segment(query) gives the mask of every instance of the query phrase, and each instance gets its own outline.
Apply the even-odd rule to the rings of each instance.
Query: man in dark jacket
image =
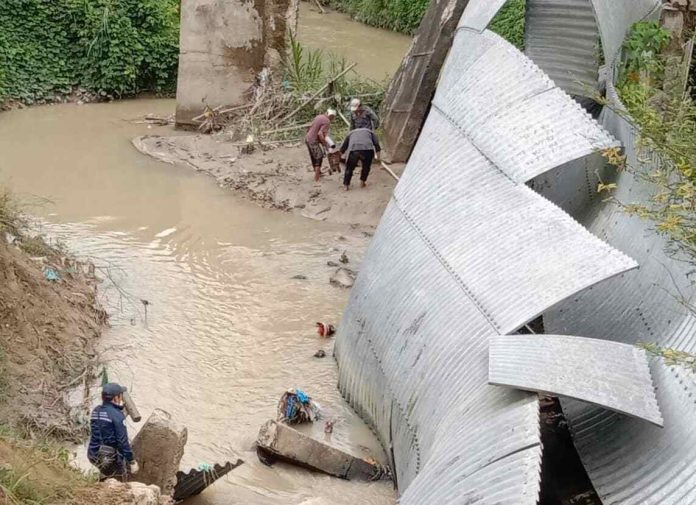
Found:
[[[91,435],[88,450],[88,460],[101,471],[101,479],[114,478],[126,482],[129,469],[131,474],[137,473],[138,469],[130,445],[123,410],[123,394],[126,388],[114,383],[108,383],[103,386],[102,393],[102,403],[93,410],[91,416]]]
[[[359,160],[362,166],[361,175],[361,187],[366,187],[366,182],[369,175],[373,159],[379,160],[379,155],[381,148],[377,137],[373,131],[367,128],[360,128],[351,131],[345,139],[339,151],[346,157],[346,168],[344,176],[344,190],[349,191],[354,170]]]
[[[363,105],[360,99],[356,98],[350,102],[350,130],[365,128],[376,131],[379,126],[379,119],[376,113],[369,107]]]

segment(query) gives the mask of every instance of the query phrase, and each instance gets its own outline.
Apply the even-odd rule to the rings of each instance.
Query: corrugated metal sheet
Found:
[[[421,232],[425,239],[458,276],[471,297],[502,334],[514,331],[552,304],[597,282],[635,267],[636,263],[594,237],[557,208],[525,186],[515,184],[503,174],[437,111],[432,111],[414,152],[409,167],[417,167],[406,171],[395,191],[395,198]],[[549,245],[550,250],[542,254],[519,255],[520,248],[531,247],[534,243]],[[490,262],[495,266],[489,274],[481,275],[484,266]],[[490,251],[495,251],[496,258],[490,258]],[[535,292],[534,298],[524,295]]]
[[[192,469],[187,473],[180,471],[176,474],[177,481],[173,496],[174,501],[178,502],[199,494],[216,481],[229,473],[235,468],[243,464],[243,460],[237,460],[235,463],[227,462],[223,465],[215,464],[212,468],[205,470]]]
[[[630,345],[604,340],[570,336],[569,335],[517,335],[492,337],[489,344],[489,384],[569,397],[591,403],[662,426],[662,418],[657,402],[645,351]]]
[[[485,30],[498,12],[508,0],[470,0],[459,22],[459,28],[463,27],[475,30],[481,32]]]
[[[538,401],[533,394],[488,385],[488,341],[493,336],[514,331],[546,308],[586,287],[636,266],[632,260],[602,243],[556,207],[522,183],[527,176],[524,171],[506,173],[494,160],[507,158],[486,144],[479,148],[461,127],[467,124],[465,106],[446,112],[434,107],[364,259],[337,335],[335,352],[339,367],[339,387],[347,399],[375,430],[385,447],[391,449],[402,504],[497,503],[524,505],[537,503],[540,455]],[[442,88],[455,81],[489,50],[499,49],[513,68],[508,79],[521,85],[531,74],[531,85],[548,82],[522,55],[492,33],[478,34],[461,29],[444,69]],[[559,107],[555,115],[574,114],[557,95],[557,89],[528,96],[541,111],[539,122],[550,116],[550,108]],[[563,163],[568,154],[528,140],[544,166]],[[546,144],[565,145],[565,132],[550,127],[546,133]],[[489,99],[518,106],[506,91],[515,92],[510,85]],[[493,58],[477,70],[483,80],[501,63]],[[489,130],[500,139],[507,134],[529,139],[519,132]],[[587,130],[591,137],[607,135],[596,126]],[[472,96],[479,92],[469,85]]]
[[[662,0],[591,0],[599,27],[606,64],[613,65],[619,53],[626,35],[633,23],[656,16],[662,6]]]
[[[598,88],[599,56],[600,51],[599,32],[592,5],[590,0],[526,0],[525,52],[558,86],[571,95],[593,96]]]
[[[548,331],[612,339],[623,343],[651,342],[689,352],[696,352],[696,318],[686,305],[694,303],[696,293],[687,276],[691,268],[665,252],[667,244],[664,238],[655,233],[652,223],[628,215],[611,202],[596,201],[584,214],[583,221],[595,234],[636,258],[641,265],[640,269],[597,285],[591,289],[560,304],[543,316]],[[696,460],[692,457],[696,446],[696,432],[692,428],[696,413],[696,378],[692,372],[667,366],[659,359],[653,359],[651,368],[664,421],[664,430],[571,400],[562,402],[574,434],[578,450],[596,489],[606,504],[649,504],[672,505],[696,503]],[[608,108],[602,115],[602,123],[624,143],[630,166],[643,166],[648,173],[659,168],[659,159],[636,150],[637,132],[620,116]],[[618,174],[615,196],[620,202],[645,202],[654,194],[654,188],[641,178],[636,178],[629,170]],[[568,182],[560,174],[552,195],[542,188],[542,193],[555,197],[569,192]],[[616,109],[622,107],[610,81],[606,93]],[[588,173],[603,166],[598,159],[597,165],[587,167]]]
[[[525,182],[557,166],[581,158],[599,150],[618,145],[579,105],[560,89],[535,65],[501,37],[491,32],[479,33],[461,29],[455,37],[453,47],[433,102],[433,108],[437,109],[495,165],[515,182]]]

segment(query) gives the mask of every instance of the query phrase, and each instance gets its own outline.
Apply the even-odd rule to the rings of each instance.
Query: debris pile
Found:
[[[278,412],[277,417],[279,421],[289,424],[300,424],[309,422],[313,422],[319,418],[320,414],[320,409],[319,405],[300,389],[290,389],[282,396],[278,406]]]

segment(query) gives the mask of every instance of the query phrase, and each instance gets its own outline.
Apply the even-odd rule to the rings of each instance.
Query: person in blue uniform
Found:
[[[114,383],[108,383],[102,387],[102,404],[93,409],[90,422],[91,434],[88,449],[88,458],[91,463],[98,468],[101,474],[101,480],[112,478],[125,482],[129,474],[135,474],[138,470],[129,441],[123,408],[123,394],[126,388]]]

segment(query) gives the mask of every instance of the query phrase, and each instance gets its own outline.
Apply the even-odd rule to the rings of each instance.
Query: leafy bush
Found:
[[[159,92],[169,92],[175,89],[177,64],[179,23],[178,0],[1,0],[0,5],[0,99],[12,98],[29,103],[50,98],[55,94],[67,94],[77,86],[105,95],[122,96],[148,90]]]
[[[637,81],[640,73],[646,73],[658,77],[663,68],[663,62],[661,56],[662,51],[670,41],[670,32],[659,25],[658,21],[643,21],[635,24],[624,44],[625,65],[624,76],[630,80]]]
[[[422,18],[430,4],[430,0],[329,0],[329,4],[340,10],[349,14],[356,19],[370,25],[405,33],[413,34],[417,30]],[[491,25],[491,29],[522,49],[524,40],[524,19],[526,0],[509,0],[496,17]]]

